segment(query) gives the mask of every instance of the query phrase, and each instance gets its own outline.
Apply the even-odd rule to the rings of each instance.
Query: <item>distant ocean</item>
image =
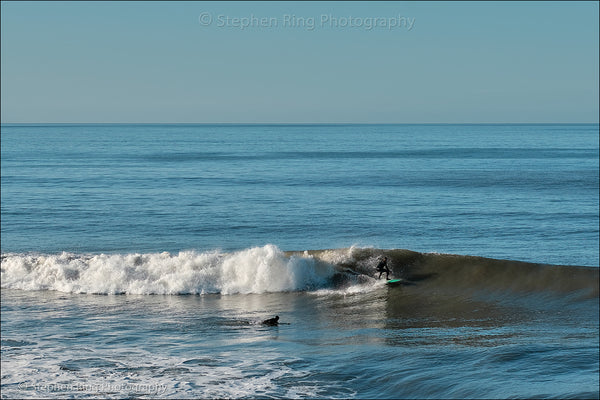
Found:
[[[1,131],[1,278],[2,398],[214,398],[418,398],[599,397],[599,124],[389,125],[2,124]],[[405,281],[393,287],[378,279],[374,266],[385,255],[394,277]],[[260,321],[278,314],[280,326],[264,326]]]

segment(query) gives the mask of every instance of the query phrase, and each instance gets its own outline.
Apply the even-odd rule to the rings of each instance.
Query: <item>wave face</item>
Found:
[[[467,289],[493,291],[505,291],[526,293],[537,292],[581,295],[585,297],[599,297],[599,268],[593,267],[550,265],[508,260],[503,260],[472,256],[431,253],[421,253],[402,249],[384,250],[368,248],[353,248],[345,250],[349,257],[337,260],[337,265],[360,274],[373,274],[378,261],[383,256],[388,256],[388,264],[394,277],[405,279],[412,285],[418,285],[424,290],[434,290],[463,291]],[[303,252],[318,259],[330,260],[332,253],[331,249]],[[293,255],[297,252],[290,252],[289,255]]]
[[[387,256],[393,277],[405,279],[411,286],[419,286],[424,290],[461,290],[469,289],[506,290],[514,292],[547,292],[572,293],[585,296],[598,297],[599,268],[590,267],[558,266],[467,256],[415,252],[401,249],[385,250],[370,248],[356,248],[283,252],[273,244],[230,253],[215,251],[207,252],[183,251],[176,254],[165,253],[97,255],[65,253],[55,255],[39,254],[3,254],[1,268],[2,289],[50,290],[71,293],[114,294],[240,294],[333,289],[352,293],[379,287],[382,282],[374,279],[376,266],[381,256]]]

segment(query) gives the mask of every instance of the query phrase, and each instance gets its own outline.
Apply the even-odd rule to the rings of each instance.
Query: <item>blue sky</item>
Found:
[[[599,103],[598,2],[281,2],[124,2],[1,2],[1,118],[3,123],[25,122],[308,123],[419,123],[598,122]]]

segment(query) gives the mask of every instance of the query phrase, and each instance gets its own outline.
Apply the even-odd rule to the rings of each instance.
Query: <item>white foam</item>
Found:
[[[343,249],[322,250],[319,254],[319,259],[329,263],[336,264],[340,264],[354,262],[354,253],[356,249],[362,249],[353,245],[352,247]],[[308,257],[308,252],[305,252],[305,256]]]
[[[361,275],[358,282],[354,282],[350,285],[340,288],[323,288],[313,291],[312,294],[320,296],[348,296],[372,292],[379,289],[385,285],[386,281],[384,280],[378,280],[374,278]]]
[[[168,253],[96,255],[82,255],[67,253],[56,255],[39,255],[7,254],[2,256],[1,281],[2,288],[29,290],[52,290],[75,293],[119,294],[194,294],[217,293],[225,294],[278,292],[314,289],[323,286],[334,273],[333,265],[307,257],[287,257],[274,244],[231,253],[184,251],[174,255]]]

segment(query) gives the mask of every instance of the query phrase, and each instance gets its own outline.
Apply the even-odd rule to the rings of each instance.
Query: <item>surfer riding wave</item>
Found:
[[[380,279],[384,271],[386,274],[386,280],[388,280],[390,271],[387,265],[387,257],[384,257],[378,264],[376,269],[379,274],[378,279]]]

